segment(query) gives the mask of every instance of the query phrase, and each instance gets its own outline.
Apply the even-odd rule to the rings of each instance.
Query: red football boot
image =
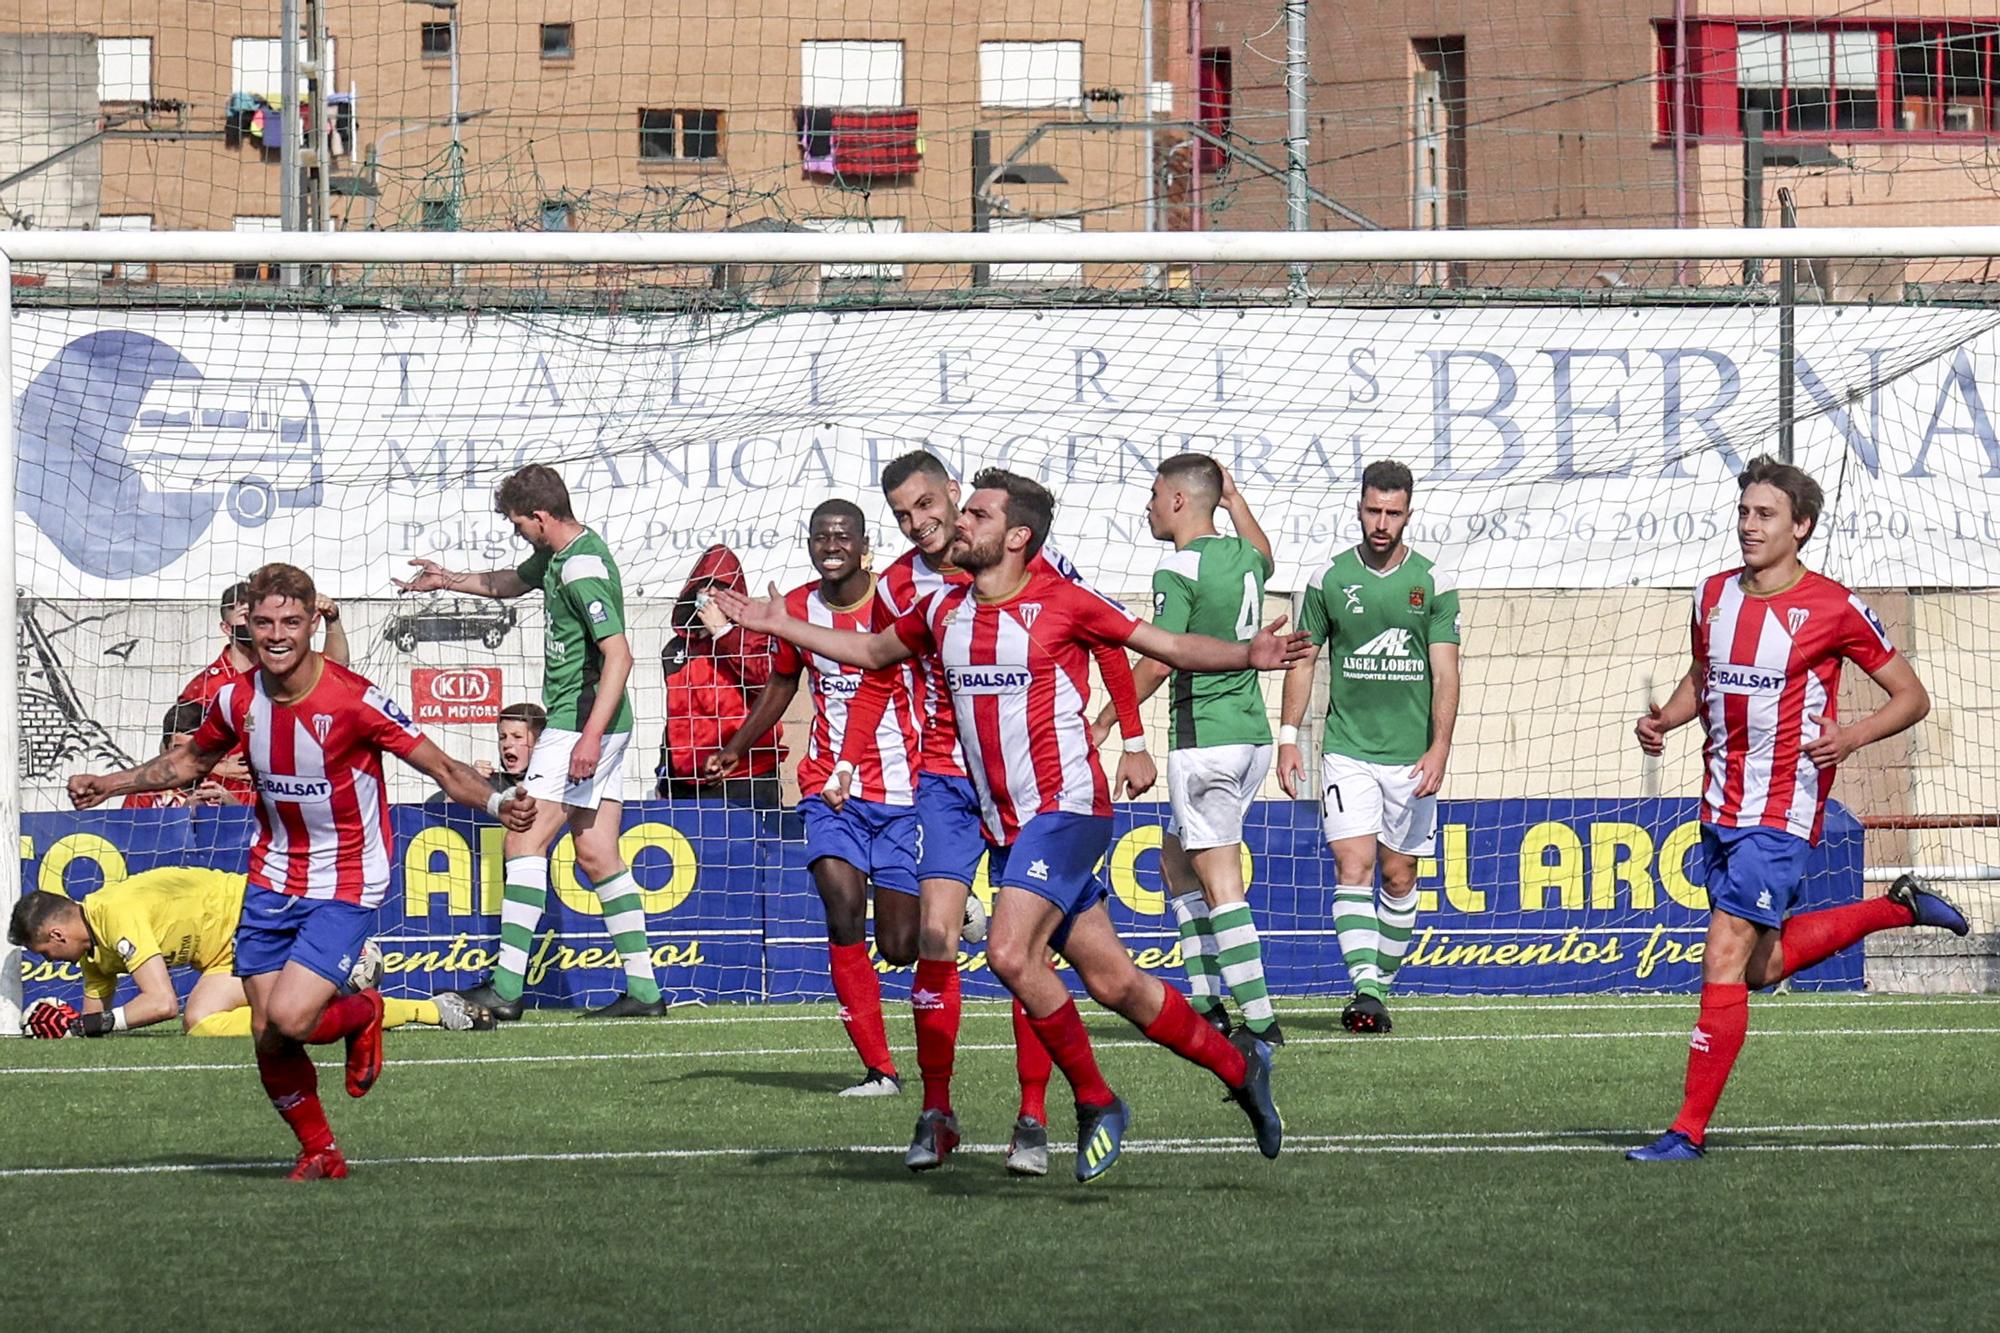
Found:
[[[306,1181],[328,1179],[345,1179],[348,1174],[348,1166],[338,1146],[330,1143],[322,1149],[302,1151],[294,1167],[286,1179],[290,1181]]]
[[[370,990],[358,993],[369,1002],[372,1012],[368,1023],[363,1029],[346,1037],[345,1088],[350,1097],[360,1098],[366,1095],[380,1076],[383,1064],[382,1041],[384,1006],[379,992]]]

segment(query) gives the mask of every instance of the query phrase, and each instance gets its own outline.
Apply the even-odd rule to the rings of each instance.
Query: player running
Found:
[[[312,579],[294,566],[270,563],[252,574],[247,598],[259,669],[223,685],[192,739],[146,764],[111,774],[73,776],[68,789],[74,807],[85,810],[127,792],[180,786],[202,777],[239,741],[244,743],[257,795],[258,834],[251,850],[244,907],[234,940],[235,968],[248,998],[260,1077],[273,1105],[298,1137],[302,1151],[290,1179],[343,1178],[348,1172],[319,1100],[317,1073],[305,1045],[346,1041],[346,1089],[354,1098],[367,1094],[381,1073],[383,1002],[376,990],[337,995],[369,936],[390,875],[389,808],[381,755],[391,752],[425,774],[460,803],[493,812],[510,830],[531,827],[536,804],[523,792],[503,801],[471,767],[449,757],[423,736],[390,699],[358,674],[325,659],[309,645],[317,616]]]
[[[939,1167],[958,1139],[951,1092],[962,1003],[957,949],[961,935],[972,943],[985,938],[985,909],[969,891],[987,847],[978,797],[967,771],[942,664],[935,654],[917,658],[913,682],[922,716],[921,760],[916,793],[921,918],[912,998],[924,1102],[905,1162],[913,1171]],[[960,488],[936,455],[917,449],[892,460],[882,471],[882,488],[899,528],[913,546],[883,572],[876,593],[893,617],[909,613],[927,596],[972,583],[972,576],[949,559],[959,515]],[[1050,1056],[1017,999],[1012,1006],[1019,1104],[1005,1159],[1010,1172],[1045,1176],[1048,1163],[1046,1089],[1053,1067]],[[1090,649],[1119,718],[1125,745],[1113,783],[1116,794],[1135,796],[1151,788],[1157,775],[1146,748],[1132,669],[1122,646],[1094,643]],[[891,697],[884,677],[870,677],[850,705],[849,748],[866,739]],[[1045,546],[1029,564],[1082,583],[1081,575],[1062,555]],[[836,806],[845,797],[838,772],[824,799]],[[842,767],[858,763],[858,754],[843,751]]]
[[[1244,820],[1271,764],[1271,727],[1256,672],[1175,673],[1146,658],[1134,670],[1140,699],[1148,698],[1171,676],[1168,782],[1171,818],[1163,836],[1160,863],[1177,924],[1194,1009],[1225,1034],[1230,1028],[1222,987],[1235,997],[1250,1034],[1274,1047],[1284,1042],[1267,990],[1260,941],[1246,897],[1241,851]],[[1176,548],[1153,574],[1155,627],[1236,642],[1249,641],[1260,624],[1266,578],[1274,572],[1270,542],[1222,467],[1207,455],[1185,452],[1159,464],[1147,512],[1151,534]],[[1218,505],[1228,509],[1238,536],[1219,535],[1213,517]],[[1108,708],[1097,720],[1098,734],[1107,733],[1113,716]]]
[[[9,941],[51,960],[80,965],[84,985],[81,1013],[62,1001],[39,1000],[26,1025],[34,1035],[99,1037],[179,1019],[185,1035],[200,1037],[251,1036],[251,1014],[242,979],[234,974],[234,944],[247,886],[247,876],[198,866],[170,866],[144,871],[90,893],[80,903],[58,893],[28,893],[16,902],[9,924]],[[383,998],[385,1029],[413,1023],[459,1031],[494,1028],[491,1015],[450,993],[430,999]],[[369,940],[345,980],[348,990],[374,988],[383,967],[383,953]],[[170,972],[175,967],[188,967],[198,974],[183,1007]],[[137,992],[126,1004],[112,1007],[119,977],[130,975]]]
[[[1218,1075],[1250,1119],[1262,1153],[1277,1156],[1283,1131],[1270,1088],[1270,1047],[1250,1037],[1235,1045],[1201,1020],[1175,989],[1137,969],[1111,924],[1095,869],[1112,838],[1111,792],[1088,736],[1088,643],[1126,645],[1185,670],[1279,669],[1309,649],[1302,636],[1278,637],[1274,623],[1244,645],[1162,631],[1052,571],[1029,568],[1052,523],[1053,497],[1037,482],[1000,469],[979,472],[956,526],[952,562],[973,574],[973,583],[931,596],[887,630],[865,635],[804,623],[790,616],[778,595],[756,602],[739,593],[717,593],[732,620],[872,671],[927,652],[941,657],[989,842],[990,871],[999,888],[988,951],[989,965],[1026,1008],[1032,1025],[1075,1090],[1079,1133],[1075,1175],[1086,1182],[1104,1174],[1118,1157],[1131,1112],[1103,1080],[1077,1008],[1048,960],[1051,947],[1061,950],[1096,1000],[1126,1017],[1149,1037]]]
[[[705,766],[710,779],[726,778],[745,761],[750,747],[779,721],[795,696],[804,670],[810,673],[813,714],[807,748],[797,771],[810,871],[824,907],[832,978],[841,1020],[863,1064],[863,1077],[839,1095],[854,1097],[894,1095],[901,1087],[884,1027],[879,980],[866,946],[870,883],[874,888],[876,941],[883,960],[904,967],[916,958],[918,915],[914,798],[917,728],[907,668],[870,674],[889,694],[891,707],[876,714],[859,735],[850,715],[850,702],[864,682],[862,670],[778,642],[770,676],[743,723]],[[852,501],[831,498],[811,511],[807,549],[819,580],[794,589],[784,598],[789,614],[812,623],[862,631],[881,630],[893,620],[866,565],[869,545],[864,514]],[[838,773],[848,798],[836,806],[823,797]],[[913,990],[913,1005],[923,991],[921,978]],[[836,755],[854,755],[836,769]]]
[[[1358,511],[1363,541],[1339,555],[1305,594],[1300,624],[1316,644],[1327,644],[1331,666],[1322,747],[1323,830],[1336,866],[1335,927],[1354,995],[1342,1013],[1342,1026],[1355,1033],[1387,1033],[1392,1029],[1385,998],[1408,949],[1416,917],[1418,859],[1434,852],[1438,800],[1451,745],[1459,701],[1459,606],[1455,582],[1449,573],[1403,543],[1414,489],[1410,470],[1401,463],[1377,460],[1364,470]],[[1312,692],[1317,653],[1290,669],[1282,695],[1277,777],[1287,796],[1299,797],[1307,781],[1297,738]],[[1378,905],[1375,886],[1378,867],[1382,886]]]
[[[509,833],[503,844],[504,876],[500,948],[489,982],[462,992],[464,999],[490,1009],[503,1023],[520,1019],[528,958],[547,903],[550,879],[547,851],[566,825],[572,835],[577,868],[590,880],[625,972],[625,990],[616,1000],[588,1012],[594,1017],[658,1016],[666,1010],[653,965],[641,890],[622,858],[621,767],[634,722],[626,687],[634,659],[626,633],[624,597],[618,567],[600,534],[575,519],[570,494],[558,472],[532,464],[507,477],[496,490],[496,510],[534,550],[518,568],[471,573],[453,572],[426,558],[409,562],[421,572],[395,585],[403,592],[451,591],[508,600],[541,589],[546,617],[543,701],[547,716],[523,785],[541,804],[534,827]]]
[[[1802,881],[1810,848],[1819,840],[1837,765],[1858,749],[1913,727],[1930,710],[1928,692],[1870,607],[1840,584],[1801,565],[1798,552],[1815,530],[1824,502],[1819,484],[1797,467],[1759,457],[1738,476],[1737,534],[1744,565],[1703,580],[1692,601],[1692,666],[1664,705],[1651,705],[1634,730],[1643,753],[1660,756],[1668,732],[1698,717],[1706,734],[1700,846],[1711,913],[1702,960],[1702,990],[1689,1053],[1682,1106],[1670,1129],[1652,1144],[1626,1152],[1633,1161],[1676,1162],[1702,1158],[1706,1128],[1746,1037],[1748,989],[1770,986],[1877,931],[1925,924],[1965,935],[1969,925],[1955,907],[1905,874],[1883,896],[1794,916],[1788,912]],[[1843,660],[1854,662],[1889,695],[1873,713],[1843,727],[1836,714]]]

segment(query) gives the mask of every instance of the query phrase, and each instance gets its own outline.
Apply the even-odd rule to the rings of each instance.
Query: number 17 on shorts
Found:
[[[1387,848],[1409,856],[1429,856],[1435,852],[1436,796],[1416,797],[1419,779],[1413,775],[1414,763],[1378,764],[1335,754],[1322,755],[1323,830],[1328,843],[1359,837],[1375,837]]]

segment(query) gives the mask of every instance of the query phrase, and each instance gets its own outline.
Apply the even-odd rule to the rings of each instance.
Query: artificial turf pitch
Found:
[[[336,1068],[322,1067],[322,1090],[354,1174],[345,1182],[286,1184],[292,1140],[263,1099],[244,1044],[163,1036],[0,1044],[0,1310],[11,1328],[1104,1328],[1967,1329],[2000,1324],[2000,1001],[1791,995],[1753,1000],[1751,1036],[1700,1164],[1638,1167],[1618,1153],[1659,1133],[1676,1107],[1693,1002],[1683,998],[1403,1001],[1390,1037],[1346,1036],[1328,999],[1280,1005],[1289,1036],[1275,1075],[1289,1139],[1279,1162],[1263,1161],[1216,1082],[1101,1014],[1090,1019],[1106,1075],[1137,1113],[1123,1162],[1087,1187],[1070,1178],[1073,1129],[1060,1074],[1051,1086],[1052,1174],[1041,1180],[1009,1178],[999,1157],[1015,1110],[1010,1026],[1003,1008],[968,1004],[955,1100],[968,1141],[942,1170],[914,1177],[900,1162],[919,1105],[906,1011],[890,1006],[891,1032],[910,1083],[899,1098],[833,1098],[858,1070],[827,1007],[677,1010],[665,1020],[595,1023],[549,1016],[487,1034],[391,1032],[385,1076],[365,1102],[347,1101]]]

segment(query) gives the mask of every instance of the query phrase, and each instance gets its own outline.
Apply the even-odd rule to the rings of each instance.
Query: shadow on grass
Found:
[[[652,1080],[656,1086],[668,1086],[685,1081],[706,1080],[724,1080],[751,1087],[833,1095],[839,1092],[843,1085],[837,1076],[830,1076],[825,1072],[778,1070],[750,1068],[746,1069],[707,1069],[691,1070],[676,1076]]]

